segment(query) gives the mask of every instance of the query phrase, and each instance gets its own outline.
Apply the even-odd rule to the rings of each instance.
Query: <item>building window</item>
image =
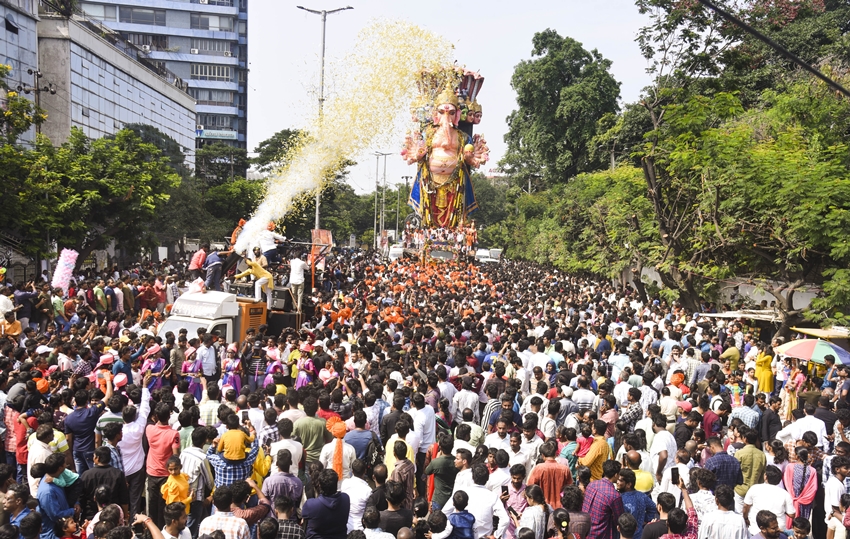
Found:
[[[233,80],[232,75],[232,71],[230,66],[207,64],[191,64],[191,79],[196,80],[223,81],[230,82]]]
[[[229,106],[233,106],[233,99],[234,93],[230,91],[198,88],[191,88],[190,93],[199,105]]]
[[[84,13],[89,17],[100,20],[109,21],[116,21],[116,7],[114,6],[86,3],[81,3],[80,6]]]
[[[247,36],[247,22],[245,21],[239,21],[238,28],[238,34],[241,36]]]
[[[221,115],[207,114],[198,114],[197,119],[199,125],[203,125],[205,129],[214,129],[233,130],[232,123],[234,117]]]
[[[127,41],[137,46],[149,46],[153,50],[163,50],[168,48],[168,37],[160,35],[138,34],[131,33],[126,35]]]
[[[241,85],[242,84],[246,83],[247,79],[247,70],[239,70],[238,77],[238,81]]]
[[[155,26],[166,26],[166,14],[165,10],[158,10],[133,7],[120,7],[120,18],[119,22],[126,23],[154,25]]]
[[[233,7],[234,3],[233,0],[208,0],[204,3],[211,5]],[[199,0],[191,0],[191,2],[196,4],[202,2]]]
[[[193,38],[191,42],[191,49],[197,49],[202,54],[223,55],[226,53],[231,51],[231,42],[221,40],[205,39]]]
[[[233,19],[230,17],[226,17],[215,15],[193,13],[190,16],[190,29],[197,29],[219,31],[233,31]]]

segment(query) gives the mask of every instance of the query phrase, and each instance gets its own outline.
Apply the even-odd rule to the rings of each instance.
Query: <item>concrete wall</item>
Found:
[[[42,105],[48,110],[48,119],[42,130],[57,145],[67,140],[71,126],[81,127],[91,139],[114,134],[127,124],[136,123],[152,125],[177,141],[187,151],[187,164],[194,165],[195,116],[194,99],[127,56],[78,22],[58,17],[44,17],[39,26],[39,46],[42,56],[42,71],[57,89],[56,95],[42,95]]]

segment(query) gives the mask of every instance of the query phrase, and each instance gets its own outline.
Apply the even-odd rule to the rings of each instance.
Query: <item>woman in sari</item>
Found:
[[[785,489],[791,494],[796,512],[795,516],[810,519],[814,499],[817,492],[817,474],[815,470],[809,463],[809,450],[803,447],[796,447],[797,462],[788,464],[785,469],[784,476]],[[787,528],[791,529],[791,519],[787,518]]]
[[[161,347],[151,340],[154,343],[152,347],[148,348],[144,355],[144,359],[141,371],[145,373],[151,372],[153,376],[150,383],[148,385],[148,389],[151,391],[162,388],[162,380],[166,364],[165,358],[160,357]]]
[[[222,368],[221,387],[230,386],[239,394],[241,390],[242,379],[241,381],[242,367],[241,358],[237,355],[238,347],[236,343],[231,343],[226,350],[226,355],[222,363]]]
[[[439,431],[450,433],[452,432],[452,416],[449,410],[449,401],[445,398],[441,398],[438,404],[439,411],[435,415],[436,423]]]
[[[308,345],[302,345],[301,350],[301,358],[298,360],[297,365],[298,372],[296,380],[296,389],[299,389],[312,383],[316,375],[309,348],[305,347]]]
[[[197,344],[197,339],[193,339],[189,346],[185,352],[185,358],[181,368],[181,374],[189,385],[187,393],[193,395],[197,403],[201,401],[202,396],[202,386],[199,380],[201,373],[201,366],[202,362],[197,360],[196,349],[193,343]]]
[[[263,388],[270,384],[274,384],[274,374],[284,372],[284,368],[280,358],[280,350],[275,349],[274,354],[269,356],[271,360],[265,371],[266,376],[263,382]]]
[[[755,376],[758,381],[758,385],[759,391],[768,394],[772,393],[774,389],[774,377],[771,366],[774,354],[772,346],[768,345],[764,345],[756,358]]]
[[[790,420],[792,411],[798,407],[798,401],[797,396],[798,392],[805,384],[807,373],[805,366],[801,368],[794,359],[791,372],[786,382],[781,395],[782,403],[781,402],[780,418],[784,421]]]

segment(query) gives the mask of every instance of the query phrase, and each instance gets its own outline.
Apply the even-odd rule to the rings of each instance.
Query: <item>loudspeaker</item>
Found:
[[[272,309],[278,311],[293,311],[293,306],[292,296],[289,287],[274,287],[271,293],[272,295]]]
[[[285,312],[270,311],[268,314],[267,323],[269,327],[269,335],[280,335],[284,329],[288,328],[299,329],[304,320],[303,314],[293,312],[289,313]]]
[[[231,292],[236,294],[237,296],[254,297],[254,282],[235,282],[230,285]]]

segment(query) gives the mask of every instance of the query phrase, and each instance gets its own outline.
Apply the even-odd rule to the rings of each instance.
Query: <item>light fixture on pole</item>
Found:
[[[336,13],[347,10],[354,9],[352,6],[348,6],[331,10],[314,10],[298,5],[297,8],[313,14],[320,15],[322,20],[322,30],[320,76],[319,116],[319,121],[322,122],[322,117],[324,97],[324,75],[326,24],[327,15]],[[320,223],[321,185],[316,191],[315,200],[315,218],[314,229],[320,229]]]

